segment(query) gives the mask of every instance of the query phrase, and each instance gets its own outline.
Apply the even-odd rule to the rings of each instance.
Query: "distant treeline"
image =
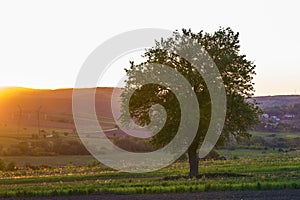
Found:
[[[4,148],[0,146],[0,156],[43,156],[68,155],[90,155],[89,151],[85,147],[82,143],[79,138],[69,137],[67,135],[61,136],[58,134],[54,134],[54,137],[50,138],[43,137],[39,137],[37,134],[33,134],[31,139],[29,139],[22,141],[17,144],[11,144],[8,148]],[[132,137],[122,136],[115,136],[110,138],[113,143],[119,147],[132,152],[148,152],[154,150],[154,149],[147,140],[137,139]]]

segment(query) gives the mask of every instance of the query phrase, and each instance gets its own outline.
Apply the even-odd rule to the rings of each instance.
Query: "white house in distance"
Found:
[[[295,116],[294,114],[286,114],[285,113],[284,118],[288,119],[292,119],[296,117]]]

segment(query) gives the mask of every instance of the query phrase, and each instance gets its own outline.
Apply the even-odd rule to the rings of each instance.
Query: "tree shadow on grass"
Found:
[[[197,176],[197,180],[198,179],[208,178],[206,179],[214,178],[229,178],[246,177],[252,177],[252,175],[241,174],[233,173],[206,173],[202,174],[200,174]],[[189,179],[191,178],[187,175],[176,175],[174,176],[167,176],[162,179],[166,181],[185,179]]]

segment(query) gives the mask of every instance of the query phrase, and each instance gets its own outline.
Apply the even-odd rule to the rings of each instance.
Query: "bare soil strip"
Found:
[[[216,192],[211,192],[195,193],[173,194],[157,194],[135,195],[120,195],[106,194],[98,195],[76,196],[50,197],[38,197],[16,198],[8,198],[5,200],[10,200],[14,199],[19,200],[201,200],[236,200],[281,200],[300,200],[300,190],[277,190],[275,191],[269,190],[267,191],[238,191]]]

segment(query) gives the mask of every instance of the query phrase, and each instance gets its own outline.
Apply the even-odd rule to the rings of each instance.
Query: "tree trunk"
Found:
[[[199,173],[199,168],[198,170],[199,163],[199,159],[197,154],[197,150],[195,149],[190,149],[188,150],[188,154],[189,160],[190,170],[189,174],[190,178],[194,178],[198,177]]]

